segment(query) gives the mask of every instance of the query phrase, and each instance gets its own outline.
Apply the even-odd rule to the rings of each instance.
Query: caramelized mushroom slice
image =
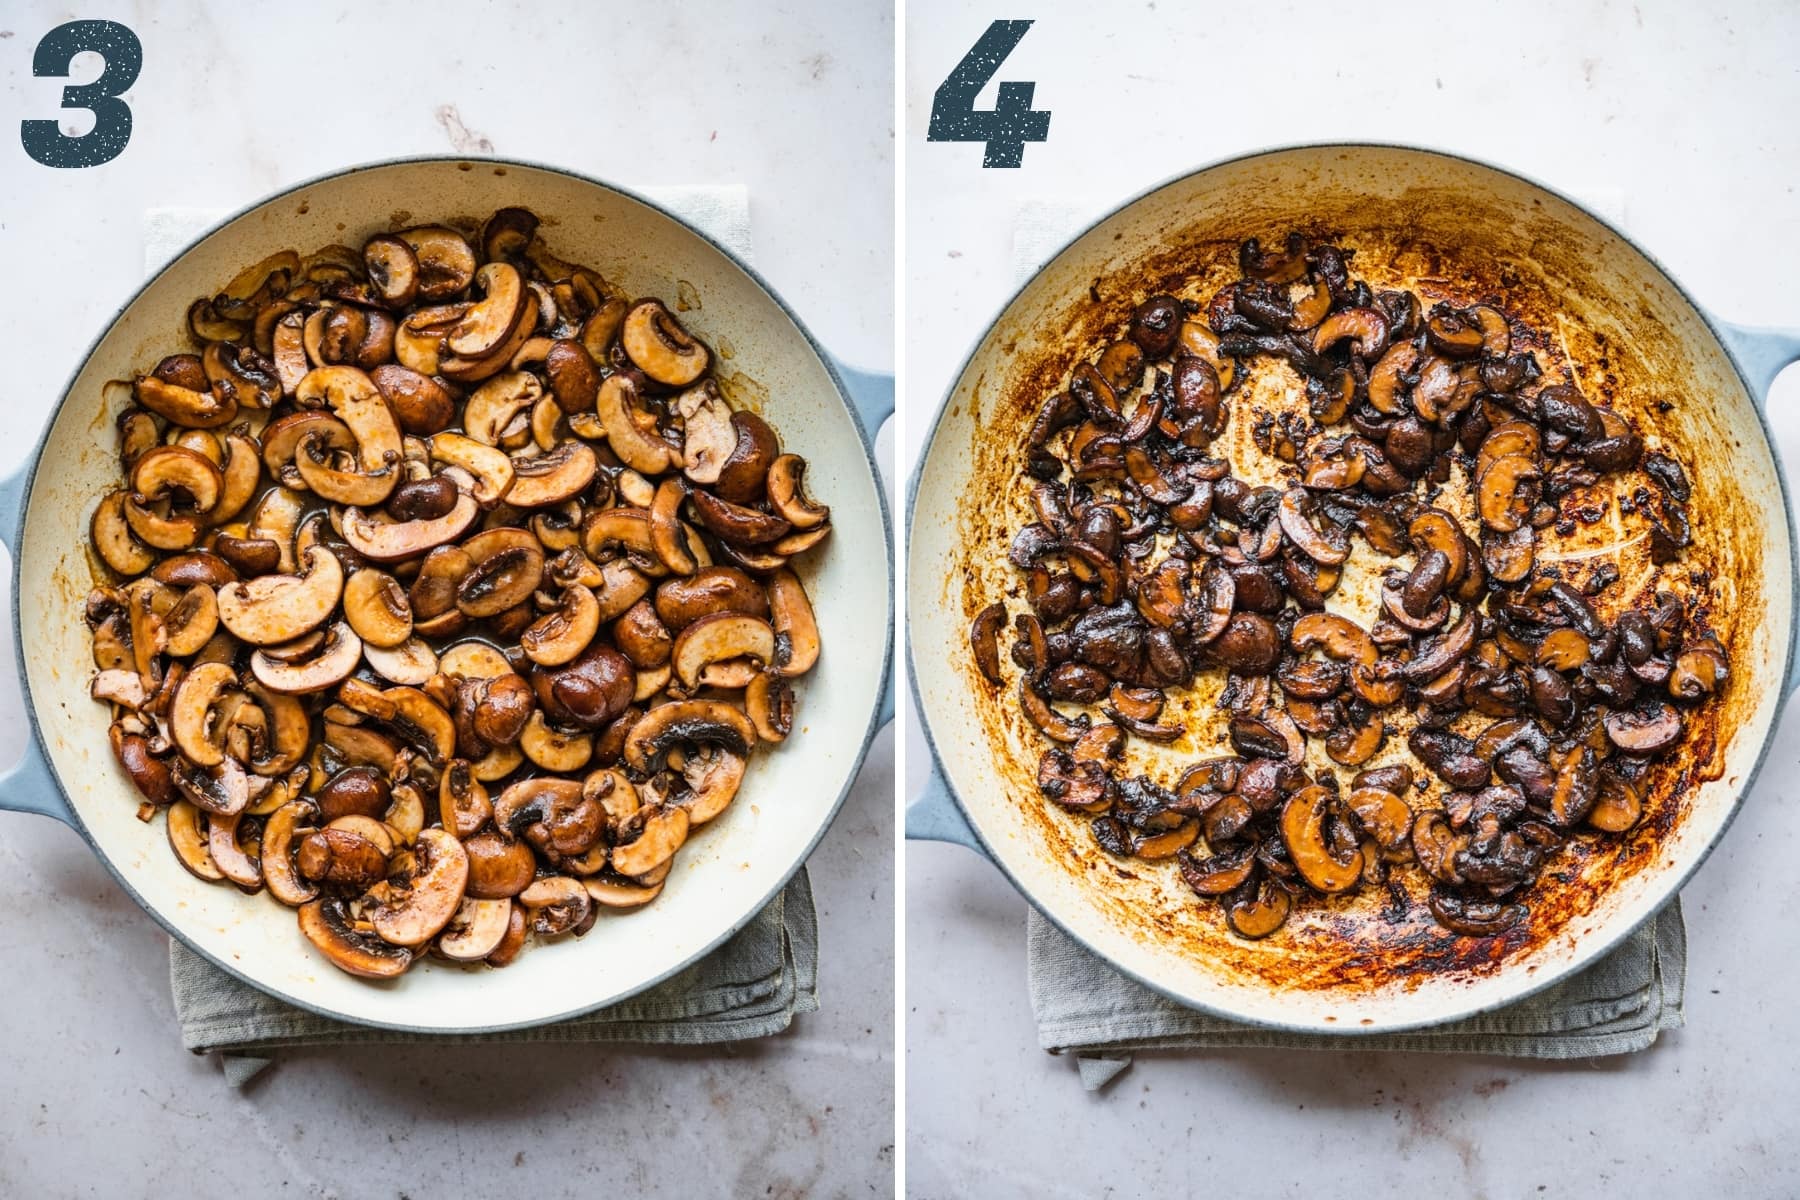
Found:
[[[403,973],[412,964],[412,951],[360,930],[341,898],[321,898],[302,905],[299,911],[300,931],[333,965],[350,974],[368,978],[393,978]]]
[[[253,645],[266,646],[291,641],[325,621],[339,602],[344,580],[343,569],[336,556],[320,545],[306,551],[302,576],[267,575],[221,588],[217,600],[220,620],[234,636]]]
[[[454,836],[440,828],[422,829],[413,849],[415,867],[410,879],[376,885],[383,892],[370,891],[375,902],[368,915],[379,938],[395,946],[418,947],[435,937],[449,922],[460,906],[470,871],[469,856]]]
[[[456,962],[475,962],[486,958],[500,948],[506,937],[513,913],[513,902],[509,899],[485,899],[463,898],[456,913],[438,937],[436,948],[444,957]]]
[[[697,380],[710,364],[710,354],[704,345],[690,335],[659,300],[645,300],[637,303],[626,314],[620,333],[620,343],[633,364],[658,383],[673,387],[685,387]]]
[[[1328,894],[1347,891],[1359,881],[1362,873],[1362,862],[1359,855],[1347,862],[1335,857],[1326,839],[1324,828],[1325,818],[1337,801],[1332,792],[1313,784],[1304,788],[1290,797],[1283,808],[1280,821],[1281,832],[1291,860],[1309,885]]]
[[[793,571],[784,567],[771,575],[766,584],[771,624],[775,634],[775,658],[773,664],[782,675],[792,678],[805,674],[813,668],[819,657],[821,641],[813,609],[804,587]]]

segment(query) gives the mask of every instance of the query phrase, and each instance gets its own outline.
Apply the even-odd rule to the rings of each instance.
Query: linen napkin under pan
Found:
[[[1137,1050],[1200,1050],[1238,1048],[1425,1051],[1565,1059],[1621,1054],[1648,1048],[1662,1031],[1682,1026],[1686,957],[1685,927],[1678,898],[1601,960],[1560,984],[1503,1009],[1434,1028],[1401,1034],[1346,1037],[1286,1033],[1241,1024],[1187,1008],[1124,976],[1058,930],[1034,908],[1028,911],[1028,979],[1041,1047],[1054,1054],[1073,1053],[1084,1088],[1095,1092],[1129,1067]],[[1014,272],[1021,283],[1082,227],[1084,210],[1061,202],[1026,202],[1016,216],[1013,246]],[[1621,224],[1622,196],[1601,192],[1585,196],[1590,208]]]
[[[702,1045],[767,1036],[786,1030],[796,1013],[816,1011],[817,923],[808,875],[803,868],[776,899],[712,954],[648,991],[605,1009],[550,1026],[498,1034],[448,1038],[371,1029],[332,1020],[290,1006],[238,981],[173,939],[170,945],[170,980],[184,1046],[193,1053],[221,1052],[224,1072],[232,1087],[242,1086],[266,1067],[276,1052],[289,1047],[431,1041],[478,1042],[620,1042]],[[705,231],[745,259],[750,253],[747,190],[741,185],[645,189],[645,194]],[[144,220],[146,274],[157,270],[221,215],[214,210],[165,208],[147,211]]]

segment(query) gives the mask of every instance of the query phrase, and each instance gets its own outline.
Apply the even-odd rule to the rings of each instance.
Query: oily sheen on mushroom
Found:
[[[736,409],[711,374],[713,354],[660,299],[623,296],[597,273],[550,255],[531,212],[506,208],[477,230],[446,223],[402,229],[304,256],[288,251],[250,267],[188,312],[193,348],[173,351],[134,382],[134,402],[117,420],[120,481],[91,515],[92,550],[103,578],[86,604],[96,667],[90,694],[113,713],[109,741],[149,820],[165,811],[169,847],[195,878],[268,894],[296,911],[300,933],[344,972],[389,979],[428,953],[452,962],[506,966],[530,939],[587,934],[603,911],[628,912],[654,900],[688,836],[731,805],[758,742],[781,742],[794,730],[795,681],[818,661],[821,635],[796,565],[829,535],[829,509],[805,494],[805,464],[760,415]],[[1682,686],[1710,676],[1691,662]]]
[[[1421,872],[1429,884],[1418,907],[1461,936],[1500,936],[1526,916],[1535,882],[1572,840],[1621,835],[1641,820],[1650,773],[1683,741],[1691,712],[1729,683],[1730,665],[1693,590],[1681,587],[1691,488],[1681,462],[1646,447],[1646,430],[1584,395],[1549,339],[1508,314],[1503,296],[1448,298],[1375,288],[1355,275],[1355,251],[1292,232],[1276,246],[1243,243],[1236,277],[1206,297],[1148,296],[1091,361],[1078,362],[1029,423],[1022,492],[1032,518],[1016,529],[1009,554],[1021,588],[975,613],[968,633],[975,669],[990,687],[1015,689],[1024,717],[1045,740],[1037,788],[1115,857],[1161,861],[1245,939],[1274,935],[1296,909]],[[1628,514],[1649,544],[1650,576],[1624,583],[1602,544],[1573,560],[1545,550],[1559,539]],[[1164,774],[1172,752],[1134,754],[1132,741],[1174,748],[1221,739],[1231,750]],[[799,527],[806,511],[786,499],[791,471],[771,469],[769,516]],[[708,530],[758,526],[720,501],[698,512]],[[705,626],[676,660],[690,674],[707,658]],[[1394,920],[1415,906],[1406,887],[1386,887]],[[770,621],[782,632],[782,588],[774,586]],[[1217,716],[1195,703],[1216,685]],[[1339,591],[1352,574],[1371,585]]]

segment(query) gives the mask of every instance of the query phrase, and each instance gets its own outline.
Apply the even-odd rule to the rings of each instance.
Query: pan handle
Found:
[[[905,836],[907,840],[936,841],[960,845],[984,857],[990,857],[954,799],[937,764],[933,761],[923,790],[907,804],[905,816]]]
[[[833,356],[832,364],[843,383],[848,400],[859,418],[871,447],[882,426],[893,413],[895,406],[895,379],[892,373],[867,371],[847,364]]]
[[[22,757],[11,769],[0,775],[0,810],[33,813],[51,817],[75,828],[76,823],[71,808],[56,782],[33,722],[26,722],[27,736]],[[0,481],[0,533],[9,555],[15,558],[23,523],[23,503],[31,472],[30,462],[20,466],[12,476]]]
[[[1786,366],[1800,361],[1800,331],[1746,326],[1714,318],[1728,348],[1736,359],[1751,385],[1756,399],[1765,403],[1774,380]]]
[[[868,452],[876,466],[878,478],[885,488],[890,473],[883,471],[875,455],[874,446],[878,435],[885,422],[893,415],[895,404],[895,378],[892,373],[874,372],[851,366],[835,356],[826,355],[842,383],[845,395],[865,433]],[[876,723],[877,728],[884,727],[895,720],[895,679],[891,670],[884,682]]]

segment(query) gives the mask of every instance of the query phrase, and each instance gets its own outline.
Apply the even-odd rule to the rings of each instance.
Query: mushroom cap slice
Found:
[[[690,691],[699,686],[707,669],[718,662],[747,657],[768,665],[775,660],[775,631],[768,621],[744,613],[717,613],[702,618],[687,626],[675,640],[671,661],[675,674]]]
[[[335,898],[322,898],[306,903],[299,908],[298,919],[302,934],[330,961],[341,970],[360,977],[381,979],[399,976],[411,965],[414,956],[411,950],[357,930],[343,901]]]
[[[546,938],[572,932],[579,936],[590,926],[595,904],[581,880],[565,876],[553,876],[536,881],[517,898],[531,919],[533,931]]]
[[[805,674],[816,664],[820,649],[820,637],[813,609],[804,587],[792,570],[784,567],[771,575],[766,584],[772,625],[777,636],[775,668],[784,676],[795,677]]]
[[[349,430],[357,443],[359,464],[363,473],[373,475],[400,462],[402,455],[401,433],[392,411],[371,378],[357,367],[332,365],[315,368],[304,377],[295,393],[295,400],[305,407],[327,405]]]
[[[412,612],[405,590],[389,573],[373,568],[364,568],[353,573],[346,582],[342,601],[345,616],[351,627],[365,643],[380,648],[390,648],[403,645],[412,635]]]
[[[170,732],[180,752],[194,764],[203,767],[216,766],[225,757],[221,738],[217,737],[212,724],[213,711],[219,704],[227,690],[236,686],[236,673],[228,663],[205,663],[188,670],[177,689],[169,712]]]
[[[660,301],[652,299],[636,303],[627,313],[620,331],[620,343],[630,360],[653,380],[671,387],[684,387],[694,382],[710,365],[710,354],[705,346],[691,336]]]
[[[770,466],[767,481],[767,493],[770,505],[779,515],[797,530],[810,529],[824,522],[829,516],[829,506],[815,504],[806,496],[804,486],[805,460],[797,454],[781,454]]]
[[[467,470],[474,478],[473,496],[480,505],[491,508],[507,496],[514,483],[515,473],[514,461],[502,450],[458,433],[444,432],[432,436],[429,440],[431,455],[435,460]]]
[[[165,445],[149,451],[138,458],[131,469],[132,490],[141,500],[152,502],[168,498],[176,489],[186,494],[195,510],[209,514],[216,506],[224,490],[224,476],[218,465],[194,450],[178,445]]]
[[[648,805],[640,809],[624,822],[619,834],[620,841],[612,848],[611,861],[613,870],[626,876],[638,876],[649,872],[670,860],[686,841],[691,823],[687,809],[673,805]]]
[[[628,766],[641,775],[649,773],[660,758],[672,747],[682,743],[718,745],[735,754],[748,755],[756,740],[753,727],[745,714],[729,704],[710,700],[681,700],[651,708],[634,726],[625,741],[623,756]]]
[[[593,736],[587,733],[562,733],[550,728],[541,709],[534,709],[519,737],[518,746],[527,759],[544,770],[559,772],[578,770],[586,766],[592,756]]]
[[[468,530],[480,514],[480,507],[473,494],[474,479],[458,468],[449,468],[443,473],[457,480],[459,487],[456,503],[449,512],[440,517],[401,522],[378,520],[356,507],[346,508],[341,523],[344,540],[361,555],[375,562],[395,562],[418,556],[454,540]]]
[[[534,457],[511,460],[512,481],[504,496],[507,503],[517,508],[538,508],[561,503],[583,492],[593,480],[598,468],[598,460],[593,450],[581,441],[565,441],[552,450]]]
[[[413,849],[416,865],[409,885],[384,884],[385,894],[378,898],[370,913],[371,922],[379,938],[394,945],[412,947],[424,945],[450,922],[460,907],[469,873],[469,859],[460,842],[451,833],[436,827],[422,830]]]
[[[127,492],[122,489],[110,493],[102,499],[90,522],[90,538],[96,551],[107,566],[124,576],[134,576],[150,569],[156,560],[155,554],[137,538],[126,518]]]
[[[196,877],[206,882],[219,882],[225,879],[224,873],[213,863],[208,845],[208,839],[201,829],[199,808],[185,800],[177,800],[167,809],[167,836],[174,854],[183,867]]]
[[[713,380],[707,379],[682,393],[674,404],[684,423],[683,473],[694,482],[710,487],[718,483],[726,461],[738,447],[739,431],[733,424],[733,415]]]
[[[439,671],[439,661],[437,655],[426,642],[416,636],[398,646],[382,648],[364,643],[363,656],[370,668],[383,678],[394,684],[411,687],[421,687]]]
[[[444,345],[453,354],[463,358],[479,359],[492,353],[505,343],[524,315],[525,283],[517,268],[505,262],[490,262],[477,269],[473,283],[483,294],[483,298],[473,304],[446,336]]]
[[[285,775],[301,764],[309,747],[311,732],[310,716],[301,701],[270,689],[258,679],[245,684],[245,692],[263,712],[265,729],[257,755],[246,762],[256,774],[269,777]]]
[[[596,399],[596,412],[607,436],[608,445],[626,465],[646,475],[657,475],[669,468],[674,456],[674,449],[656,434],[653,421],[645,415],[640,423],[637,386],[630,375],[621,372],[609,375],[601,384]]]
[[[243,816],[241,812],[228,815],[210,814],[208,818],[208,849],[214,863],[229,881],[245,891],[259,890],[264,882],[260,863],[244,852],[237,839],[237,828]]]
[[[445,958],[461,962],[479,961],[495,951],[506,937],[512,914],[513,903],[509,898],[489,899],[463,898],[455,915],[439,936],[436,948]]]
[[[344,573],[337,557],[320,544],[306,549],[302,576],[269,575],[222,587],[218,594],[219,619],[229,631],[242,640],[256,646],[269,646],[291,641],[324,622],[336,606],[343,591]]]
[[[564,590],[557,608],[534,622],[519,635],[520,646],[531,660],[543,666],[560,666],[573,660],[584,651],[597,634],[600,622],[600,606],[592,591],[586,587],[575,585]]]
[[[1333,793],[1317,785],[1309,785],[1290,797],[1283,809],[1280,820],[1281,831],[1292,861],[1308,884],[1328,894],[1346,891],[1355,885],[1361,877],[1363,864],[1360,856],[1354,856],[1347,862],[1340,862],[1331,853],[1324,836],[1324,820],[1335,798]]]
[[[415,688],[400,686],[385,690],[380,696],[394,706],[394,715],[388,722],[439,764],[454,758],[456,734],[453,720],[444,709],[422,691]]]
[[[417,293],[420,299],[436,302],[455,296],[468,287],[476,272],[475,251],[464,238],[453,230],[442,226],[422,226],[400,231],[395,236],[409,247],[413,255],[417,271]]]
[[[299,874],[293,860],[294,841],[298,827],[315,822],[319,814],[318,806],[311,800],[303,797],[286,802],[268,817],[262,836],[261,853],[263,876],[271,895],[282,903],[295,908],[319,897],[318,888]]]
[[[294,695],[320,692],[341,683],[354,672],[364,653],[364,644],[347,623],[340,621],[329,626],[317,652],[296,661],[279,661],[266,650],[258,650],[251,658],[251,669],[257,680],[272,691]]]
[[[617,910],[630,910],[643,907],[658,897],[664,886],[663,882],[647,885],[625,877],[616,875],[598,875],[583,880],[584,887],[597,906]]]

